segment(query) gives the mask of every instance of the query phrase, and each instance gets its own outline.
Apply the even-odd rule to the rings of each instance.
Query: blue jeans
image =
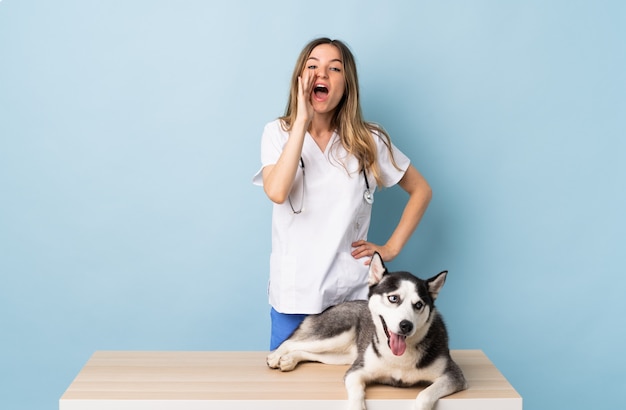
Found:
[[[274,350],[294,332],[307,315],[305,314],[286,314],[278,312],[272,307],[270,312],[271,320],[271,331],[270,350]]]

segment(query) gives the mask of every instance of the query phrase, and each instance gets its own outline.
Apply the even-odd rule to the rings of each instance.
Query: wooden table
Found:
[[[236,410],[319,410],[344,410],[346,406],[346,394],[343,383],[343,376],[348,366],[335,366],[316,363],[302,363],[294,371],[285,373],[267,368],[265,361],[266,352],[183,352],[97,351],[90,359],[60,399],[59,410],[198,410],[213,409]],[[451,355],[463,370],[469,384],[468,389],[440,400],[435,410],[522,410],[522,398],[481,350],[454,350]],[[420,388],[399,388],[377,385],[368,387],[366,395],[368,410],[397,409],[409,409]]]

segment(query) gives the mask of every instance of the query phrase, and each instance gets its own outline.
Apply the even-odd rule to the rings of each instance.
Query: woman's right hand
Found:
[[[313,118],[314,112],[311,100],[311,96],[316,76],[314,71],[306,69],[302,76],[298,77],[298,92],[297,111],[295,120],[292,125],[289,138],[276,164],[272,165],[267,165],[263,170],[263,183],[264,189],[268,197],[274,202],[279,204],[287,200],[300,162],[305,135]]]
[[[314,110],[311,101],[311,96],[316,76],[313,70],[305,69],[304,74],[298,77],[298,93],[297,110],[296,121],[303,121],[306,125],[305,132],[312,119],[314,114]]]

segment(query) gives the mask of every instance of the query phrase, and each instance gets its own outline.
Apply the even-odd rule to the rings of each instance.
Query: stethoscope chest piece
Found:
[[[374,201],[374,197],[372,193],[371,193],[369,189],[366,189],[364,192],[363,196],[366,203],[372,205]]]
[[[373,192],[370,191],[370,187],[365,170],[364,168],[363,170],[363,175],[365,182],[366,186],[366,190],[365,190],[363,195],[365,202],[369,204],[370,205],[372,205],[374,201],[374,197]]]

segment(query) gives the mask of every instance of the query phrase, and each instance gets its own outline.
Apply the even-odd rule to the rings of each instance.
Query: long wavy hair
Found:
[[[374,177],[378,186],[383,187],[377,156],[376,142],[372,138],[380,138],[389,150],[392,164],[398,168],[392,153],[390,137],[382,127],[376,124],[367,122],[363,119],[359,97],[359,88],[357,72],[354,56],[346,44],[341,41],[323,37],[311,41],[304,47],[299,56],[294,69],[291,80],[290,93],[284,116],[280,117],[284,129],[289,132],[295,120],[297,111],[298,77],[302,75],[306,62],[314,48],[323,44],[330,44],[338,49],[342,59],[346,88],[343,97],[334,111],[331,125],[337,132],[341,144],[347,152],[357,158],[359,163],[359,172],[367,169]]]

